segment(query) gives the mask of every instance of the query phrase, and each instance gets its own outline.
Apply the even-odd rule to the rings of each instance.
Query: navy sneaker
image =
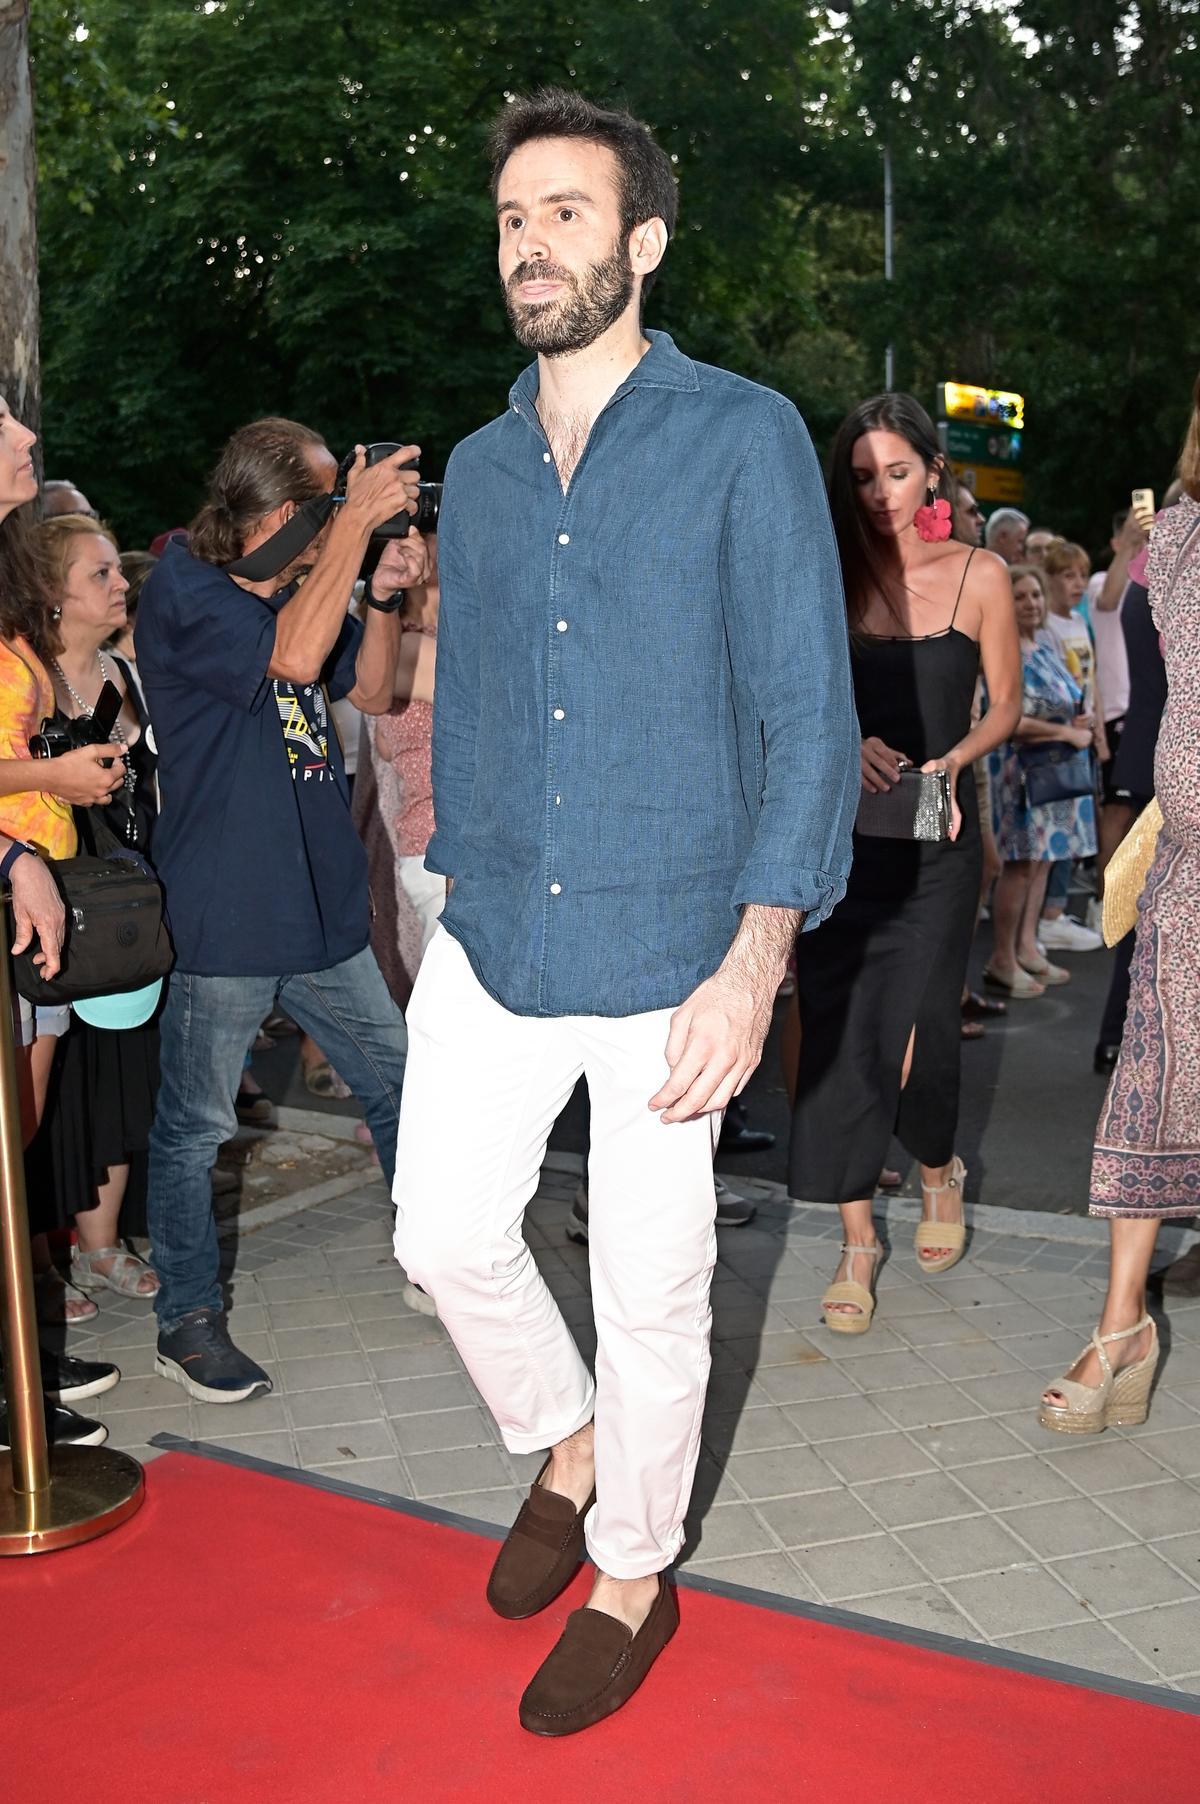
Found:
[[[100,1445],[108,1438],[108,1429],[103,1423],[85,1417],[66,1407],[47,1402],[45,1408],[47,1440],[52,1445]],[[0,1400],[0,1449],[8,1450],[10,1443],[9,1416],[7,1406]]]
[[[210,1307],[189,1311],[170,1332],[159,1332],[155,1368],[158,1374],[182,1385],[189,1395],[208,1403],[236,1403],[273,1390],[270,1376],[232,1344],[223,1310]]]
[[[90,1361],[54,1353],[40,1348],[42,1389],[48,1399],[55,1403],[70,1404],[107,1392],[119,1382],[120,1372],[116,1365],[108,1362]]]

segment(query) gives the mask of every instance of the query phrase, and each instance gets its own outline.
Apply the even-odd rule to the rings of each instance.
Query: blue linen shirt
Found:
[[[652,345],[597,418],[565,495],[536,410],[537,364],[515,382],[505,414],[458,445],[449,462],[439,523],[440,600],[433,741],[434,832],[425,864],[455,881],[442,920],[490,994],[515,1014],[620,1016],[677,1005],[721,963],[748,902],[805,910],[807,929],[824,919],[845,891],[861,771],[840,571],[820,470],[800,415],[784,397],[727,372],[688,360],[665,333],[647,333]]]

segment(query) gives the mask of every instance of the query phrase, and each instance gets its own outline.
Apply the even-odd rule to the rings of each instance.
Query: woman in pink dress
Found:
[[[1098,1330],[1070,1372],[1042,1395],[1041,1424],[1061,1432],[1088,1433],[1144,1421],[1159,1352],[1156,1324],[1145,1310],[1146,1283],[1160,1220],[1193,1217],[1200,1208],[1200,927],[1200,532],[1200,377],[1193,392],[1193,412],[1179,466],[1183,494],[1155,523],[1147,563],[1147,585],[1167,667],[1168,695],[1155,757],[1155,790],[1164,818],[1157,849],[1140,901],[1126,1026],[1095,1139],[1090,1213],[1111,1219],[1110,1286]]]

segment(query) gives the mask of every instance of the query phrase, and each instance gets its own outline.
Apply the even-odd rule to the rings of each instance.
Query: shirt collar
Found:
[[[623,392],[633,387],[642,386],[693,392],[698,391],[700,386],[695,364],[675,346],[673,339],[663,331],[645,330],[644,336],[650,341],[650,348],[622,382],[617,392]],[[536,359],[518,377],[510,392],[510,405],[518,410],[522,401],[534,405],[539,389],[538,365]]]

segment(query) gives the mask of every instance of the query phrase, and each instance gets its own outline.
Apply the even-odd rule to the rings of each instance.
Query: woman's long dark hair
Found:
[[[51,615],[52,602],[45,563],[39,551],[36,528],[29,505],[14,509],[0,521],[0,638],[9,639],[19,636],[25,639],[43,662],[61,652],[62,644]]]
[[[873,531],[860,503],[852,469],[853,447],[861,436],[875,430],[887,430],[903,438],[927,468],[945,457],[931,419],[915,398],[907,393],[891,392],[874,396],[855,407],[841,423],[834,441],[830,473],[830,504],[840,555],[850,631],[858,632],[872,596],[879,593],[902,629],[904,588],[896,545]],[[954,506],[955,482],[945,461],[934,485],[936,495]]]

